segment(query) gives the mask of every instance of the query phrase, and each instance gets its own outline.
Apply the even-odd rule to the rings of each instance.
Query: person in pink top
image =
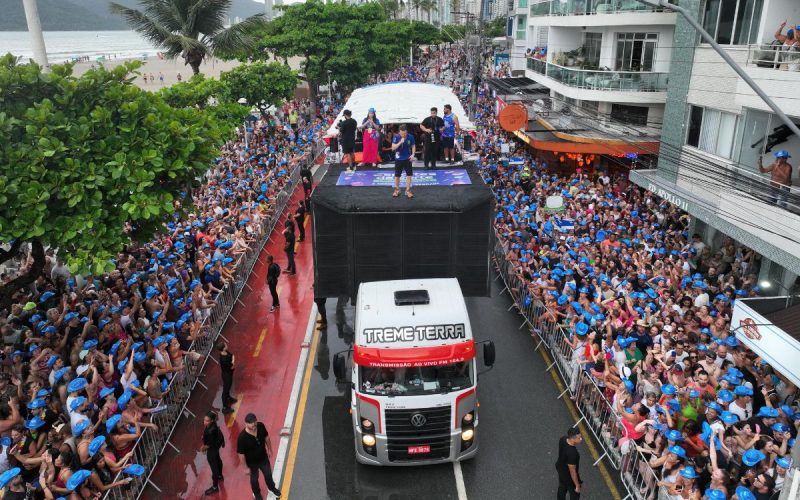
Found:
[[[374,165],[380,162],[378,151],[378,147],[380,142],[380,121],[376,116],[374,108],[370,108],[367,115],[362,121],[361,127],[363,134],[363,149],[361,166],[366,165]]]

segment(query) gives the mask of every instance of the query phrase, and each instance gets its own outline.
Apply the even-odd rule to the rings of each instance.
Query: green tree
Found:
[[[492,20],[484,25],[484,36],[491,38],[506,36],[506,28],[507,18],[503,17],[499,17]]]
[[[190,108],[172,108],[156,93],[144,91],[133,85],[131,73],[142,63],[130,62],[110,70],[98,68],[78,77],[72,76],[72,65],[54,65],[50,74],[43,74],[36,64],[21,64],[10,54],[0,58],[0,144],[0,166],[0,241],[12,244],[12,252],[0,253],[0,261],[9,259],[24,242],[31,245],[34,265],[0,286],[0,310],[12,302],[14,293],[37,277],[44,267],[44,246],[56,247],[65,255],[72,271],[99,273],[111,268],[110,259],[133,239],[147,240],[173,211],[177,192],[188,192],[197,185],[218,151],[221,136],[213,120],[201,111]]]
[[[389,19],[396,19],[400,11],[401,5],[399,0],[378,0],[378,2],[383,8],[384,12]]]
[[[201,62],[210,55],[224,58],[251,51],[255,45],[254,31],[264,24],[263,14],[252,16],[233,26],[225,28],[232,0],[140,0],[141,10],[134,9],[115,3],[111,3],[112,12],[122,15],[132,29],[151,41],[157,47],[163,49],[168,58],[182,57],[185,63],[191,67],[194,74],[198,74]]]
[[[167,104],[176,108],[191,108],[202,109],[210,118],[214,119],[222,130],[228,130],[241,124],[244,117],[250,113],[250,107],[239,104],[236,100],[230,100],[228,88],[225,83],[213,78],[206,78],[201,74],[197,74],[187,81],[165,87],[158,92]]]
[[[224,88],[225,101],[236,102],[243,97],[249,105],[257,106],[262,110],[272,105],[278,105],[293,96],[299,80],[296,73],[284,64],[273,62],[274,63],[254,62],[255,63],[241,65],[227,72],[221,73],[220,80]]]

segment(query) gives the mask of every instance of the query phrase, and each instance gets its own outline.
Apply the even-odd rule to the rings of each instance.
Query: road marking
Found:
[[[467,500],[467,495],[460,461],[455,461],[453,463],[457,492],[457,496],[458,500]]]
[[[226,423],[227,427],[232,427],[235,422],[237,414],[242,402],[244,396],[240,394],[236,403],[232,407],[234,411],[229,414],[226,419]]]
[[[284,480],[282,483],[283,495],[288,499],[290,496],[291,484],[303,423],[313,365],[313,361],[319,338],[319,330],[315,329],[313,340],[308,353],[302,385],[295,423],[291,436],[291,444],[286,465],[286,470]]]
[[[261,332],[260,336],[258,340],[255,348],[252,355],[254,357],[258,357],[261,351],[263,343],[266,337],[268,331],[267,327],[264,327]]]
[[[315,338],[317,311],[316,304],[312,303],[306,332],[301,349],[301,354],[297,367],[287,410],[281,435],[279,447],[273,468],[275,477],[284,478],[284,469],[287,464],[287,455],[290,450],[290,440],[295,439],[291,434],[291,428],[295,422],[302,423],[302,419],[296,420],[295,415],[301,396],[301,389],[305,390],[306,398],[309,382],[310,372],[313,362],[310,358],[310,347],[316,350],[318,336]],[[281,487],[284,483],[290,485],[291,479],[287,469],[286,479],[280,481]],[[298,428],[295,432],[299,440],[300,429]],[[294,468],[294,457],[291,462]],[[312,336],[314,339],[312,344]]]
[[[604,461],[600,460],[598,464],[599,471],[604,481],[609,489],[614,500],[621,500],[621,496],[613,479],[612,478]],[[591,436],[591,431],[589,431],[575,408],[571,400],[567,397],[561,398],[568,410],[573,420],[579,422],[578,425],[583,436]],[[597,461],[600,457],[592,439],[589,437],[583,440],[594,460]],[[561,380],[556,373],[556,370],[551,369],[550,374],[554,381],[557,387],[559,392],[565,392],[566,389]],[[540,349],[540,353],[548,367],[552,364],[552,360],[546,350]]]

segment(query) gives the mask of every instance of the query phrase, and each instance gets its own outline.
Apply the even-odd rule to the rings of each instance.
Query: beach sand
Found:
[[[191,67],[184,64],[182,58],[171,60],[161,59],[155,56],[144,59],[136,59],[143,61],[143,66],[137,70],[142,74],[134,79],[134,83],[141,88],[147,90],[157,90],[161,88],[178,82],[178,73],[182,76],[183,82],[192,77]],[[217,59],[211,59],[204,62],[200,68],[201,73],[207,77],[219,78],[221,72],[228,71],[242,63],[238,61],[224,61]],[[79,76],[93,67],[97,67],[101,63],[95,62],[80,62],[75,64],[73,71],[74,75]],[[131,59],[120,59],[105,60],[102,64],[108,68],[111,68]],[[146,84],[143,77],[146,72],[148,78],[151,73],[154,78],[151,84],[149,77]],[[164,74],[164,79],[163,85],[159,79],[159,74]]]
[[[191,67],[183,64],[183,59],[179,57],[173,60],[161,59],[157,56],[152,56],[145,59],[135,58],[143,62],[143,66],[137,70],[142,74],[134,79],[134,83],[141,88],[147,90],[157,90],[161,88],[178,82],[178,74],[182,75],[182,81],[188,80],[192,75]],[[242,63],[238,61],[225,61],[217,59],[208,59],[200,66],[200,72],[207,77],[219,78],[221,72],[229,71]],[[97,67],[101,62],[77,62],[73,69],[73,74],[79,76],[93,67]],[[124,62],[133,59],[107,59],[102,64],[110,69]],[[303,58],[295,57],[289,59],[289,64],[292,69],[299,70]],[[159,74],[164,74],[164,79],[163,85],[159,79]],[[148,76],[147,82],[143,79],[145,72]],[[151,83],[149,76],[154,75]]]

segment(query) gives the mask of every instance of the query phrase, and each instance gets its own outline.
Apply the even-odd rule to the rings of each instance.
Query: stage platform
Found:
[[[477,172],[472,162],[461,163],[430,169],[423,169],[421,161],[418,166],[414,166],[414,183],[412,187],[414,198],[408,199],[402,192],[399,198],[392,197],[393,185],[393,170],[359,167],[351,174],[343,165],[329,165],[327,173],[313,193],[312,203],[324,206],[337,212],[341,211],[365,213],[412,212],[442,211],[447,212],[459,212],[474,206],[494,200],[492,192]],[[401,178],[401,189],[405,190],[405,174]]]
[[[392,197],[393,188],[389,186],[339,185],[341,179],[352,179],[360,173],[346,174],[344,166],[332,165],[313,193],[311,200],[314,234],[315,281],[318,295],[328,297],[355,296],[360,282],[398,279],[457,277],[463,292],[466,296],[487,296],[489,288],[489,252],[493,239],[492,227],[494,195],[478,174],[472,161],[460,167],[414,171],[415,175],[434,177],[443,173],[448,185],[422,185],[413,187],[414,198]],[[389,183],[391,173],[368,168],[370,179]]]

